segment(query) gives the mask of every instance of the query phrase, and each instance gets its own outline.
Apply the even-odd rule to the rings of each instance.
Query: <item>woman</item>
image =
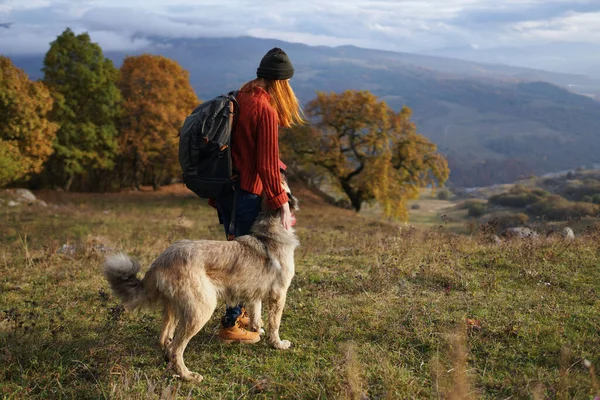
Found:
[[[261,210],[262,196],[266,197],[266,206],[273,210],[280,210],[281,221],[285,229],[290,229],[293,223],[287,195],[281,184],[280,168],[285,169],[285,165],[279,160],[278,127],[287,127],[303,122],[299,102],[288,82],[294,73],[294,69],[286,53],[281,48],[273,48],[263,57],[257,70],[257,78],[243,85],[236,97],[239,105],[239,114],[232,140],[231,146],[233,166],[239,177],[239,189],[237,190],[235,232],[229,232],[229,226],[233,205],[233,194],[220,196],[216,200],[216,206],[228,237],[232,234],[236,237],[249,234],[251,227]],[[242,318],[242,307],[227,307],[218,338],[225,342],[256,343],[260,338],[259,333],[243,329],[246,318]]]

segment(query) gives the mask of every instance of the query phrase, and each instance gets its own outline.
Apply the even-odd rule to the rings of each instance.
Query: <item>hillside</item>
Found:
[[[223,345],[215,338],[224,304],[220,303],[211,320],[190,342],[185,355],[188,367],[206,377],[199,385],[179,382],[157,345],[161,316],[159,307],[135,313],[126,312],[110,291],[100,269],[108,251],[125,251],[141,262],[143,275],[151,263],[170,243],[183,238],[225,240],[214,210],[178,185],[157,191],[90,194],[47,191],[34,193],[49,206],[27,205],[0,208],[0,378],[0,398],[21,399],[64,398],[87,399],[261,398],[294,399],[398,399],[467,398],[488,399],[561,398],[588,399],[598,394],[582,361],[587,358],[597,368],[600,364],[600,342],[598,318],[600,276],[597,229],[568,243],[558,240],[506,242],[500,246],[487,244],[480,236],[469,237],[451,234],[437,223],[432,229],[408,227],[370,219],[328,206],[301,190],[297,229],[301,244],[295,253],[296,273],[288,294],[280,334],[295,344],[289,351],[272,350],[265,339],[254,345]]]
[[[585,76],[564,74],[500,65],[485,64],[449,58],[365,49],[349,46],[334,47],[313,46],[262,39],[241,37],[223,39],[215,38],[207,39],[163,40],[161,44],[146,51],[162,54],[176,60],[191,73],[191,81],[200,98],[207,99],[227,90],[234,89],[254,75],[258,60],[272,46],[281,46],[288,52],[296,67],[294,86],[301,99],[305,102],[313,98],[316,91],[341,91],[347,89],[367,89],[384,99],[396,110],[405,104],[412,108],[420,131],[435,142],[450,160],[452,184],[456,186],[478,186],[512,181],[523,175],[545,173],[600,161],[600,103],[555,85],[573,85],[578,88],[594,87],[599,82]],[[41,57],[13,57],[14,62],[35,77],[40,75]],[[119,66],[125,54],[109,53]]]

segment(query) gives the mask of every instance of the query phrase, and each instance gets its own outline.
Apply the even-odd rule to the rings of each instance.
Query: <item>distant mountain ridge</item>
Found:
[[[600,86],[600,82],[584,75],[564,74],[519,67],[487,64],[442,57],[366,49],[352,46],[328,47],[289,43],[276,40],[239,37],[238,38],[158,39],[157,46],[134,53],[150,52],[174,59],[190,72],[192,85],[201,99],[207,99],[231,89],[236,89],[244,82],[254,77],[258,62],[267,50],[275,46],[284,48],[297,68],[292,84],[303,103],[315,97],[316,91],[342,91],[348,89],[370,90],[397,110],[405,104],[411,108],[419,131],[434,141],[450,160],[452,184],[463,186],[475,186],[512,181],[523,175],[545,173],[600,161],[600,103],[566,89],[567,85],[582,87]],[[13,61],[33,77],[40,77],[42,56],[14,56]],[[119,66],[126,53],[110,53],[106,54]]]
[[[477,45],[450,47],[427,52],[427,54],[444,57],[450,57],[484,63],[520,66],[536,69],[544,69],[559,72],[570,71],[588,75],[596,79],[600,79],[600,44],[564,42],[556,42],[538,45],[528,45],[524,47],[502,47],[482,48]]]

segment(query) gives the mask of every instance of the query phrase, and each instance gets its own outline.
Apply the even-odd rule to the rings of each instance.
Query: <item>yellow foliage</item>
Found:
[[[312,126],[295,128],[288,131],[283,138],[284,154],[296,164],[317,166],[332,176],[358,212],[364,202],[376,202],[381,205],[386,216],[407,218],[406,200],[418,197],[420,188],[430,185],[441,185],[448,179],[449,171],[446,160],[438,153],[435,145],[417,132],[415,125],[410,121],[411,110],[405,106],[399,113],[394,111],[368,91],[348,90],[342,93],[318,93],[316,98],[307,105],[306,112],[309,120],[315,121]]]
[[[46,115],[52,108],[53,102],[49,92],[42,82],[31,82],[24,71],[14,66],[8,57],[0,56],[0,187],[25,179],[31,175],[40,172],[44,163],[53,152],[52,144],[56,135],[57,125],[47,120]]]

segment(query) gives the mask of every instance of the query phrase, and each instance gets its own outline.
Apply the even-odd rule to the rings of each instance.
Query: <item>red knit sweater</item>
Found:
[[[232,159],[234,168],[240,175],[240,187],[249,192],[266,197],[267,205],[270,209],[278,209],[288,201],[288,197],[281,184],[280,168],[285,169],[285,165],[279,160],[278,127],[277,113],[269,103],[269,94],[261,88],[257,88],[249,92],[240,91],[236,97],[240,109],[236,128],[232,138]]]

